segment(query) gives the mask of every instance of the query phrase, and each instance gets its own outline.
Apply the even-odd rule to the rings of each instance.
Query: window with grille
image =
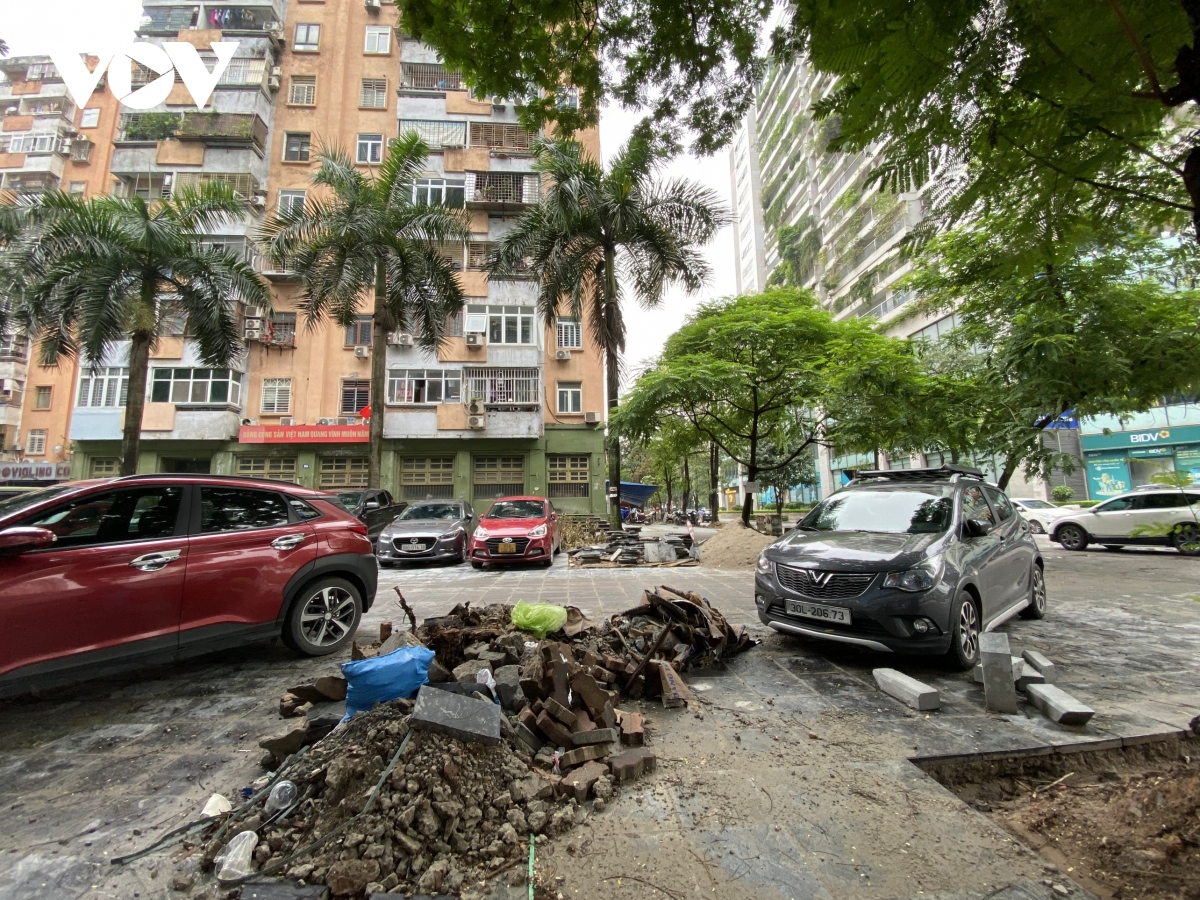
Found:
[[[467,314],[486,314],[488,325],[487,331],[489,344],[519,344],[530,345],[535,342],[535,311],[533,307],[515,306],[498,306],[470,305]]]
[[[357,416],[362,409],[369,405],[370,382],[366,380],[347,380],[342,382],[340,410],[341,415]]]
[[[571,318],[557,318],[557,343],[559,348],[578,349],[582,348],[582,330],[580,320]]]
[[[272,312],[269,322],[269,343],[286,346],[294,346],[296,333],[296,313]]]
[[[291,378],[265,378],[263,382],[261,404],[261,413],[271,413],[286,414],[290,412]]]
[[[315,51],[319,49],[320,24],[296,24],[293,50],[304,51]]]
[[[114,477],[119,473],[119,458],[109,458],[94,458],[91,460],[90,473],[92,478]]]
[[[389,371],[388,386],[388,404],[420,404],[457,403],[461,401],[461,369],[396,369]]]
[[[284,160],[289,161],[306,162],[310,161],[311,143],[311,133],[287,133],[285,137]]]
[[[78,196],[84,195],[86,191],[86,181],[71,181],[69,184],[68,193]]]
[[[174,182],[176,189],[190,188],[195,189],[205,184],[216,183],[228,185],[232,190],[246,200],[258,190],[259,184],[256,178],[250,173],[185,172],[176,174]]]
[[[369,463],[367,457],[341,458],[328,458],[321,458],[319,474],[319,487],[323,489],[348,488],[365,488],[367,484]]]
[[[295,482],[297,471],[297,458],[284,458],[254,457],[240,456],[237,462],[237,474],[241,476],[252,477],[288,482]]]
[[[588,455],[547,455],[547,462],[548,497],[588,497],[590,488],[589,459]]]
[[[364,108],[385,109],[387,105],[387,82],[385,78],[367,78],[361,80],[360,99],[360,107]]]
[[[52,386],[35,386],[33,408],[35,410],[51,410]]]
[[[94,144],[90,140],[76,138],[70,142],[71,150],[71,158],[73,162],[82,163],[89,163]]]
[[[388,54],[390,50],[390,43],[391,29],[387,26],[366,26],[365,41],[365,47],[364,52],[368,54]]]
[[[475,147],[483,147],[493,149],[504,149],[524,151],[530,149],[535,135],[513,124],[478,122],[471,122],[470,127],[470,146]]]
[[[400,119],[398,133],[403,135],[409,132],[416,132],[423,142],[432,149],[437,149],[451,147],[464,147],[466,140],[466,123],[450,121]]]
[[[408,90],[441,92],[464,89],[460,72],[447,70],[440,64],[418,63],[401,63],[401,87]]]
[[[454,456],[442,457],[404,457],[401,461],[401,497],[408,500],[433,499],[451,499],[454,495]]]
[[[291,77],[289,97],[289,103],[293,105],[310,106],[315,105],[316,76],[296,75]]]
[[[580,382],[559,382],[557,387],[558,399],[558,413],[576,414],[582,412],[582,391]]]
[[[463,337],[464,333],[464,325],[463,312],[460,310],[450,316],[447,325],[447,335],[451,337]]]
[[[381,161],[383,148],[383,134],[359,134],[357,138],[357,150],[356,161],[361,164],[377,164]]]
[[[278,205],[279,214],[292,215],[303,212],[306,201],[306,190],[283,190],[279,192]]]
[[[523,456],[475,456],[473,466],[473,495],[475,499],[489,499],[523,494],[525,477],[524,470],[525,461]]]
[[[45,451],[47,434],[46,430],[35,429],[29,432],[27,446],[27,453],[30,455],[44,455]]]
[[[368,316],[359,316],[353,324],[346,328],[345,337],[345,347],[371,345],[372,335],[372,318]]]
[[[124,407],[127,401],[129,373],[128,368],[109,367],[84,370],[80,378],[77,396],[77,406],[98,408],[107,407]]]
[[[468,254],[467,269],[470,271],[486,271],[488,260],[488,256],[494,245],[489,242],[470,242],[468,245]]]
[[[152,373],[151,402],[169,402],[179,404],[215,404],[240,406],[242,373],[224,369],[174,368],[154,368]]]

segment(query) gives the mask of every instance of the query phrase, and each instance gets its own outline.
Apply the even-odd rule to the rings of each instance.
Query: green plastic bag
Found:
[[[518,601],[512,611],[511,617],[513,625],[520,630],[530,632],[540,640],[548,634],[559,630],[567,622],[568,614],[565,608],[552,604],[531,604],[524,601]]]

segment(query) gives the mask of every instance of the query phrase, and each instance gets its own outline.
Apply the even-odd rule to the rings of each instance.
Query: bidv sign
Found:
[[[89,71],[83,58],[76,52],[51,51],[50,55],[76,106],[85,107],[101,78],[108,71],[108,84],[121,104],[135,110],[150,109],[165,102],[174,84],[176,71],[198,107],[203,108],[233,56],[239,41],[221,41],[211,45],[217,61],[210,72],[195,47],[187,42],[165,42],[160,46],[144,42],[131,43],[119,52],[101,55],[94,70]],[[133,62],[141,64],[161,76],[134,91],[132,83]]]
[[[1130,434],[1130,443],[1150,443],[1158,441],[1160,438],[1165,439],[1169,439],[1171,433],[1166,428],[1156,433],[1149,432]]]

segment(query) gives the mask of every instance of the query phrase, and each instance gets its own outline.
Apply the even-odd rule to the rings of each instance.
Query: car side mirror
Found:
[[[20,553],[42,548],[53,544],[57,539],[55,534],[47,529],[34,526],[17,526],[0,531],[0,551],[8,551]]]
[[[549,517],[550,521],[555,521],[559,518],[558,517],[557,513],[551,513]]]
[[[988,534],[992,529],[991,523],[981,519],[966,519],[963,524],[963,533],[965,537],[970,538],[980,537]]]
[[[365,503],[364,510],[374,510],[380,508],[380,503],[376,500],[370,500]]]

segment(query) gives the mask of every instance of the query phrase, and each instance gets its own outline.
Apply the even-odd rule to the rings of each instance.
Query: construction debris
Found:
[[[935,710],[941,707],[940,694],[938,690],[891,668],[878,668],[873,670],[873,676],[880,690],[900,700],[914,709],[922,711]]]
[[[685,533],[669,534],[655,540],[643,540],[640,535],[641,527],[627,526],[621,531],[607,531],[607,542],[569,551],[570,565],[607,568],[635,566],[648,567],[674,567],[698,565],[691,536]]]

